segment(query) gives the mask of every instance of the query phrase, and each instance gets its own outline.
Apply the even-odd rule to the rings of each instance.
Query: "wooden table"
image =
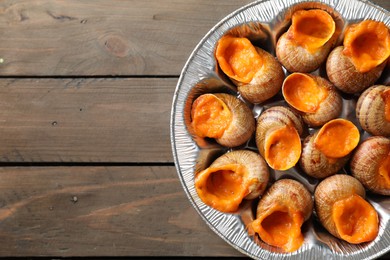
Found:
[[[1,0],[0,5],[0,243],[0,256],[243,256],[211,231],[191,206],[180,184],[173,161],[169,133],[171,102],[179,74],[192,50],[204,35],[222,18],[252,0],[166,0],[162,1],[108,0]],[[375,0],[374,2],[389,10],[390,0]]]

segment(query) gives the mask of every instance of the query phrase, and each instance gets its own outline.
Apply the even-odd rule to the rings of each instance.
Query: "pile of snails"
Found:
[[[263,242],[288,252],[298,250],[304,241],[301,225],[310,218],[313,213],[326,230],[334,236],[353,244],[358,244],[374,240],[378,233],[379,221],[377,212],[365,198],[367,191],[382,195],[390,195],[390,86],[375,85],[387,65],[390,54],[390,29],[382,22],[366,20],[350,25],[343,32],[337,28],[333,16],[326,11],[319,9],[297,10],[292,16],[290,27],[276,41],[276,57],[252,43],[248,38],[225,35],[220,38],[215,48],[215,60],[222,72],[236,86],[239,97],[226,93],[206,93],[198,96],[191,106],[191,121],[187,128],[193,136],[215,140],[219,145],[232,149],[219,157],[206,168],[195,174],[195,188],[201,200],[207,205],[222,212],[233,213],[238,211],[244,200],[258,200],[255,218],[248,228],[258,235]],[[320,180],[313,194],[299,181],[287,177],[270,183],[270,169],[283,172],[295,167],[304,174]],[[356,97],[356,122],[341,117],[343,106],[343,94]],[[285,103],[267,108],[256,118],[247,104],[262,104],[281,94]],[[241,148],[254,136],[256,151]],[[321,67],[326,69],[326,78],[311,73]],[[339,47],[335,45],[342,34],[344,39]],[[363,130],[370,136],[364,139],[359,129]]]

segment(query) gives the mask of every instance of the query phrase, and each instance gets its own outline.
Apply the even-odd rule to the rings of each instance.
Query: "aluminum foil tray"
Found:
[[[384,22],[390,28],[390,12],[367,1],[357,0],[323,0],[315,1],[283,0],[264,0],[254,2],[237,10],[223,19],[207,33],[194,50],[183,69],[174,94],[171,115],[171,141],[176,168],[182,185],[191,203],[209,227],[228,243],[239,251],[255,259],[374,259],[384,254],[390,250],[390,197],[368,194],[368,199],[378,212],[380,219],[380,233],[374,241],[358,245],[353,245],[338,239],[329,234],[319,223],[314,214],[303,226],[304,243],[300,249],[291,253],[285,253],[249,235],[244,225],[253,218],[252,205],[243,205],[241,211],[234,214],[228,214],[220,212],[209,207],[200,200],[194,187],[194,174],[209,166],[212,161],[229,150],[213,143],[190,135],[186,127],[190,121],[190,111],[193,100],[202,93],[222,92],[235,94],[237,98],[241,98],[232,84],[220,71],[214,57],[215,46],[220,37],[227,33],[250,38],[252,42],[273,54],[276,41],[281,34],[286,30],[293,11],[301,9],[319,8],[329,11],[336,19],[336,23],[343,28],[348,24],[366,19],[372,19]],[[299,169],[294,168],[286,172],[270,171],[272,181],[287,177],[296,179],[303,183],[312,193],[319,181],[300,174]],[[344,96],[342,117],[356,122],[355,113],[356,97]],[[255,119],[267,107],[285,102],[277,97],[270,102],[260,105],[251,105]],[[387,66],[379,82],[383,84],[390,84],[390,66]],[[257,150],[253,137],[245,146],[238,148]],[[312,74],[325,75],[321,68]],[[369,135],[361,130],[361,135],[365,138]]]

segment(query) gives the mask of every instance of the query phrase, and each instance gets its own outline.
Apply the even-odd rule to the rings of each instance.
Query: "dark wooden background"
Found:
[[[231,256],[243,256],[208,228],[189,203],[180,184],[173,162],[169,133],[170,110],[173,94],[180,72],[192,50],[200,40],[219,20],[251,0],[152,0],[148,1],[124,0],[33,0],[1,0],[0,5],[0,256]],[[390,0],[375,0],[374,2],[389,10]]]

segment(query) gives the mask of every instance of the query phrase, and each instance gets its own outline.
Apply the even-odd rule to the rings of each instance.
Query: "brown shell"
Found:
[[[383,186],[379,178],[378,168],[380,163],[383,159],[389,155],[390,151],[390,141],[388,138],[377,136],[373,137],[370,137],[360,144],[352,157],[350,165],[351,169],[352,175],[362,183],[366,188],[375,193],[386,195],[390,195],[390,189]]]
[[[382,85],[376,85],[369,88],[362,93],[358,100],[356,107],[356,116],[362,128],[366,131],[373,135],[378,135],[383,136],[390,137],[390,122],[385,119],[385,103],[381,95],[385,90],[389,90],[390,87]]]
[[[254,152],[247,150],[236,150],[222,155],[213,162],[209,167],[218,167],[229,164],[238,164],[243,165],[247,168],[248,172],[247,182],[249,186],[248,188],[249,194],[244,199],[254,199],[263,194],[267,186],[269,179],[269,171],[266,163],[264,159],[258,154]]]
[[[257,51],[262,58],[264,63],[262,67],[254,76],[250,83],[245,83],[239,82],[233,79],[232,80],[238,88],[238,90],[244,98],[252,103],[260,103],[265,101],[269,99],[277,94],[281,88],[285,76],[281,65],[271,54],[261,49],[256,47]]]
[[[302,135],[304,128],[304,124],[299,114],[298,114],[288,107],[278,106],[273,107],[269,108],[262,113],[259,117],[257,121],[256,134],[255,133],[256,139],[256,144],[258,149],[260,153],[264,158],[265,152],[264,148],[265,138],[268,132],[279,128],[283,126],[289,125],[295,127],[299,135]]]
[[[343,174],[338,174],[327,178],[320,182],[315,191],[314,195],[315,209],[318,217],[322,225],[333,235],[339,238],[341,238],[337,231],[334,221],[332,219],[332,208],[333,204],[339,200],[345,199],[349,197],[355,193],[365,199],[365,190],[362,184],[358,180],[351,176]]]
[[[312,213],[313,207],[313,202],[312,197],[310,193],[300,182],[290,179],[282,179],[275,182],[267,191],[258,203],[256,216],[260,216],[264,212],[265,212],[270,208],[276,203],[287,206],[303,213],[304,221],[308,220]]]
[[[342,108],[342,99],[340,95],[335,88],[332,83],[322,77],[309,74],[305,74],[311,77],[316,81],[318,85],[328,89],[329,94],[326,98],[320,105],[318,109],[315,113],[309,113],[299,112],[301,115],[304,122],[311,126],[315,127],[320,126],[333,119],[337,118],[341,114]]]
[[[330,51],[333,46],[334,41],[329,41],[321,48],[315,52],[311,53],[301,46],[297,46],[291,42],[291,40],[287,37],[287,33],[284,33],[277,42],[276,47],[276,55],[278,59],[285,68],[290,72],[303,72],[308,73],[313,71],[319,68],[322,63],[324,63]]]
[[[327,75],[330,81],[340,90],[346,93],[358,93],[364,90],[375,83],[381,75],[385,67],[386,63],[385,61],[380,65],[370,71],[363,73],[356,70],[349,57],[348,57],[343,54],[344,46],[339,46],[332,50],[328,57],[326,64],[326,69]]]
[[[350,155],[340,158],[334,159],[335,158],[330,159],[327,157],[320,151],[314,146],[314,141],[319,131],[305,138],[302,147],[302,153],[300,158],[299,163],[303,171],[310,176],[317,178],[324,178],[337,173],[345,166],[349,159]]]
[[[248,141],[251,137],[255,130],[255,120],[253,116],[252,112],[246,104],[239,99],[232,95],[223,93],[212,94],[218,98],[223,101],[232,112],[233,116],[232,122],[221,137],[216,139],[217,142],[222,145],[228,147],[235,147],[243,144]]]

